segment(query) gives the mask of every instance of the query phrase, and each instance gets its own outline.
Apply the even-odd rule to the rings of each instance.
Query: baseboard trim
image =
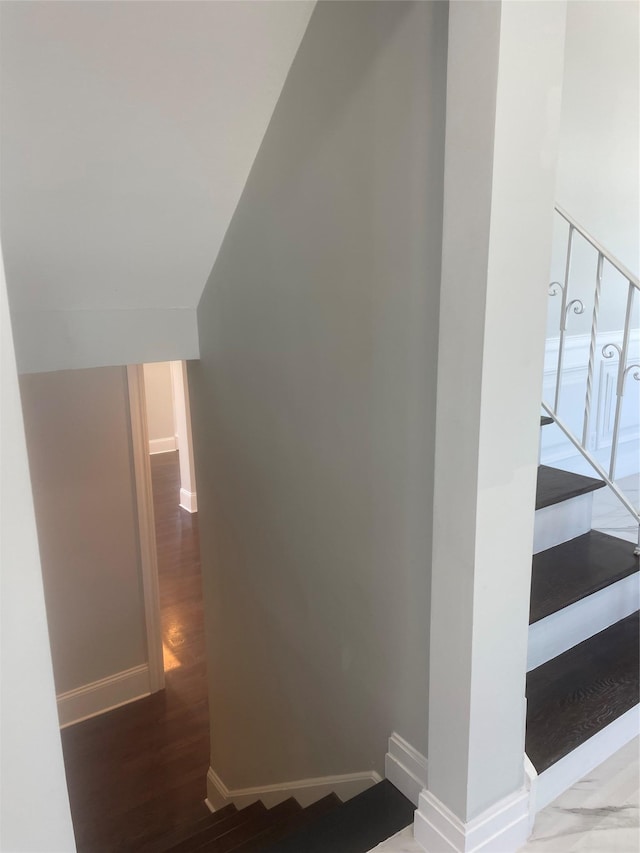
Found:
[[[148,664],[143,664],[64,693],[57,696],[57,704],[60,727],[64,728],[129,703],[150,694],[149,671]]]
[[[537,776],[534,808],[537,813],[608,758],[624,746],[633,738],[640,733],[640,705],[636,705],[586,741],[566,756],[541,773]]]
[[[184,509],[191,513],[197,513],[197,492],[190,492],[183,488],[180,488],[180,500],[179,505]]]
[[[178,450],[175,436],[156,439],[149,439],[149,455],[174,451]]]
[[[394,732],[388,740],[388,751],[385,757],[385,777],[406,797],[417,807],[420,793],[427,785],[427,759],[398,734]]]
[[[458,818],[428,790],[421,792],[419,799],[419,808],[415,815],[414,837],[428,853],[514,853],[527,841],[529,820],[529,794],[524,788],[500,801],[477,817],[465,823]]]
[[[335,793],[344,802],[383,780],[375,771],[303,779],[289,782],[238,789],[229,789],[210,766],[207,776],[207,798],[205,802],[210,811],[214,812],[231,803],[235,804],[238,808],[242,808],[258,800],[262,801],[266,807],[270,808],[290,797],[294,797],[303,808],[331,793]]]

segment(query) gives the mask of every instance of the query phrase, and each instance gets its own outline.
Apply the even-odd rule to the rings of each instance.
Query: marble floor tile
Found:
[[[413,834],[413,827],[412,824],[374,848],[377,853],[425,853],[414,839]]]
[[[536,819],[532,835],[527,844],[517,853],[637,853],[640,849],[640,783],[639,738],[629,743],[539,813]],[[373,849],[377,853],[425,853],[413,838],[413,827],[409,826]]]

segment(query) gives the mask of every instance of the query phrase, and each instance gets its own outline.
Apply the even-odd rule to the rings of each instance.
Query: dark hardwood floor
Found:
[[[120,853],[162,850],[165,845],[160,841],[176,829],[209,814],[204,803],[209,755],[209,721],[205,664],[203,616],[197,514],[191,515],[178,507],[179,479],[177,452],[151,456],[158,549],[166,686],[162,692],[65,729],[62,733],[64,758],[78,853]]]

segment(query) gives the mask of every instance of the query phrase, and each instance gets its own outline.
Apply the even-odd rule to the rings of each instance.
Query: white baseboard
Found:
[[[532,670],[628,616],[640,608],[640,576],[636,573],[530,625],[528,642],[527,671]]]
[[[64,693],[57,696],[57,704],[60,727],[64,728],[136,700],[150,694],[149,669],[148,664],[143,664]]]
[[[190,492],[182,488],[180,490],[180,500],[179,505],[190,513],[197,513],[197,492]]]
[[[636,705],[559,761],[538,775],[536,782],[535,802],[534,811],[538,812],[545,807],[640,733],[640,705]]]
[[[204,802],[213,813],[231,802],[240,809],[260,799],[268,809],[290,797],[295,798],[301,806],[305,807],[331,793],[335,793],[344,802],[383,780],[376,771],[304,779],[283,783],[239,789],[229,789],[210,766],[207,776],[207,798]]]
[[[178,450],[175,436],[171,436],[169,437],[149,440],[149,451],[150,455],[161,453],[169,452]]]
[[[420,793],[427,786],[427,759],[394,731],[388,742],[388,751],[385,757],[385,777],[406,797],[417,807]]]
[[[527,841],[529,821],[529,794],[524,788],[500,801],[477,817],[465,823],[460,820],[428,790],[420,793],[418,810],[415,815],[414,837],[427,853],[514,853]]]

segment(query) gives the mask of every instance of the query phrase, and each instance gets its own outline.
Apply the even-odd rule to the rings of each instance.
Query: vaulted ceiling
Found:
[[[314,2],[46,2],[3,2],[1,8],[1,230],[19,368],[28,371],[197,356],[196,307],[312,11]]]

